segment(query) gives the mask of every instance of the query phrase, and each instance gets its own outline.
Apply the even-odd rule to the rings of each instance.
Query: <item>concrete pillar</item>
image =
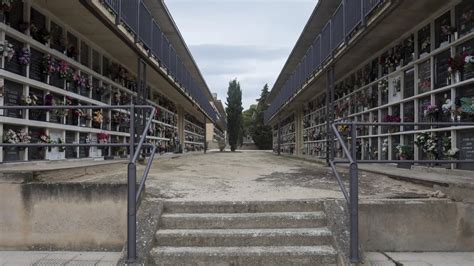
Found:
[[[204,120],[203,124],[204,126],[204,153],[206,153],[208,148],[208,144],[207,133],[208,133],[207,128],[207,123],[208,121],[206,115],[203,114]]]
[[[295,112],[295,155],[300,157],[303,153],[304,144],[303,137],[303,116],[304,118],[303,110],[303,106],[302,104],[297,107],[297,108]]]
[[[214,133],[213,135],[214,130],[214,126],[216,126],[210,121],[208,119],[205,125],[206,136],[205,139],[208,145],[208,148],[211,149],[215,149],[216,147],[215,143],[213,143],[214,137]]]
[[[177,123],[178,137],[180,142],[181,148],[181,152],[184,153],[185,146],[184,142],[185,140],[184,135],[185,137],[184,131],[184,127],[185,123],[184,122],[185,112],[182,106],[178,106],[177,109]]]

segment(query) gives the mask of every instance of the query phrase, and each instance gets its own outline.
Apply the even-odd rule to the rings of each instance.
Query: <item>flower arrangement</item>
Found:
[[[50,137],[50,136],[47,135],[46,132],[42,132],[44,133],[41,133],[39,140],[39,143],[49,144],[53,143]]]
[[[401,121],[401,120],[400,116],[392,115],[386,115],[384,119],[384,122],[395,123],[400,123]]]
[[[69,111],[66,109],[53,109],[52,113],[54,114],[52,115],[55,115],[59,117],[64,117],[68,115]]]
[[[387,154],[388,152],[388,146],[389,148],[388,140],[386,137],[383,141],[382,146],[382,153]]]
[[[349,132],[350,126],[346,124],[342,124],[338,126],[338,131],[341,133],[345,134]]]
[[[102,111],[98,110],[100,111],[95,111],[93,114],[93,122],[100,124],[103,123],[104,120]]]
[[[10,12],[12,8],[12,4],[14,3],[14,0],[2,0],[1,3],[1,11],[6,12]]]
[[[5,141],[3,142],[8,143],[16,144],[20,142],[19,138],[17,134],[14,130],[10,129],[5,133],[4,140]]]
[[[455,146],[454,149],[451,144],[453,138],[446,136],[444,137],[443,138],[443,154],[448,157],[451,158],[457,158],[459,154],[459,148],[458,150]]]
[[[474,70],[474,52],[470,54],[466,52],[466,53],[463,54],[464,58],[464,71],[469,71],[469,72]]]
[[[79,117],[84,117],[88,114],[87,113],[85,110],[81,109],[76,109],[75,108],[74,113],[75,116],[81,118]]]
[[[441,31],[442,35],[447,36],[449,36],[455,33],[456,32],[456,28],[450,25],[445,25],[441,26]]]
[[[378,88],[381,92],[385,93],[388,92],[388,80],[386,79],[381,79],[378,83]]]
[[[465,61],[463,57],[459,55],[454,56],[456,57],[452,57],[448,59],[448,71],[452,74],[457,72],[461,72],[464,68]]]
[[[71,82],[73,74],[68,62],[62,60],[58,62],[57,69],[57,70],[59,74],[60,78],[64,79],[69,82],[70,80]]]
[[[102,133],[98,133],[97,136],[97,138],[99,143],[107,143],[109,138],[109,134],[101,132]]]
[[[50,75],[56,73],[57,69],[57,65],[56,60],[50,55],[48,54],[43,57],[42,65],[43,73],[46,74]]]
[[[472,10],[469,10],[465,11],[462,15],[463,20],[467,21],[468,22],[474,22],[474,10],[470,9]]]
[[[77,50],[75,46],[71,46],[66,50],[66,54],[68,57],[75,58],[76,58],[78,54]]]
[[[23,96],[21,100],[21,101],[23,105],[28,105],[30,106],[37,105],[38,100],[39,100],[37,96],[33,94],[30,93],[28,96]]]
[[[85,88],[87,84],[87,82],[86,78],[78,73],[75,73],[72,75],[72,79],[77,87],[80,88]]]
[[[56,142],[57,144],[61,144],[65,143],[63,139],[59,138],[58,139]],[[60,146],[59,148],[59,152],[64,152],[65,150],[65,146]]]
[[[54,104],[54,99],[53,95],[48,93],[49,94],[45,95],[44,104],[47,106],[53,106]]]
[[[425,103],[422,107],[424,114],[425,117],[432,117],[432,118],[436,117],[439,112],[439,109],[437,105],[429,103]]]
[[[30,63],[31,57],[31,53],[29,49],[25,47],[23,48],[22,48],[19,54],[18,59],[19,64],[24,65],[28,65]]]
[[[9,129],[6,133],[4,137],[4,142],[13,144],[24,143],[30,143],[31,139],[31,138],[27,133],[25,130],[21,129],[21,130],[17,132],[11,129]]]
[[[38,29],[36,25],[33,23],[31,23],[30,26],[30,35],[37,40],[38,40],[43,43],[46,43],[50,38],[50,33],[46,28]]]
[[[431,42],[429,37],[428,37],[423,40],[422,39],[420,50],[421,50],[420,53],[421,54],[425,52],[429,52],[430,50]]]
[[[412,147],[411,146],[403,145],[397,145],[396,148],[399,156],[401,160],[409,160],[413,159],[413,152],[414,152]]]
[[[0,42],[0,53],[3,55],[1,56],[7,58],[8,61],[11,61],[15,54],[14,45],[6,40],[2,42]]]
[[[130,122],[130,118],[128,114],[120,113],[116,112],[118,113],[114,113],[112,117],[112,121],[116,124],[128,123]]]
[[[417,146],[421,148],[426,152],[432,155],[436,155],[436,148],[437,142],[436,137],[432,136],[429,132],[424,132],[417,135],[414,142]]]
[[[450,113],[452,109],[453,104],[452,103],[451,99],[446,99],[445,103],[443,105],[442,103],[441,109],[443,113]]]
[[[402,45],[399,44],[389,50],[385,55],[381,56],[379,60],[379,64],[390,70],[392,70],[396,67],[402,65]]]

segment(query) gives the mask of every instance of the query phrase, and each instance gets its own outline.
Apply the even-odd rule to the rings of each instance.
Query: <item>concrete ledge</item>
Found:
[[[359,231],[362,248],[367,251],[417,252],[438,251],[474,252],[474,204],[457,203],[449,200],[377,200],[375,201],[361,201],[359,209]]]
[[[55,250],[90,251],[119,251],[124,241],[126,234],[126,204],[127,186],[123,184],[88,184],[70,183],[54,184],[40,183],[18,184],[5,184],[0,184],[0,194],[5,200],[0,201],[0,249],[7,250]]]
[[[92,176],[109,171],[118,167],[123,167],[124,171],[126,168],[127,160],[108,161],[108,160],[97,161],[87,160],[75,160],[71,161],[66,161],[27,163],[18,163],[10,165],[1,165],[5,166],[0,174],[0,183],[17,183],[40,182],[59,182],[70,181],[88,175]],[[119,182],[126,183],[126,179],[121,181],[114,181]]]

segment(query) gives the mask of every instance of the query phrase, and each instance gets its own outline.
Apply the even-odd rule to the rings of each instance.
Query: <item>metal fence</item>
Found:
[[[330,151],[326,154],[328,163],[332,169],[340,188],[349,207],[350,227],[350,245],[349,258],[351,263],[356,263],[360,262],[358,224],[358,207],[359,193],[358,184],[359,180],[358,173],[358,164],[364,163],[368,164],[377,163],[408,163],[415,164],[450,163],[474,163],[474,160],[461,160],[457,159],[447,160],[357,160],[357,128],[363,126],[429,126],[474,126],[474,122],[469,123],[465,122],[441,122],[437,123],[421,122],[410,122],[392,123],[382,122],[378,123],[356,122],[333,122],[327,121],[330,126],[330,130],[328,133],[327,144]],[[337,170],[336,164],[349,164],[349,193],[347,190],[342,177]],[[342,148],[345,159],[335,159],[335,143],[338,142]],[[349,126],[349,135],[344,139],[338,129],[338,126]],[[350,144],[348,148],[347,141]]]
[[[57,143],[0,143],[0,147],[129,147],[129,162],[127,168],[127,182],[128,186],[127,203],[127,260],[132,261],[137,259],[136,246],[136,216],[138,205],[138,201],[144,188],[156,151],[156,145],[145,143],[146,135],[150,128],[153,119],[156,113],[155,107],[144,105],[132,105],[114,106],[108,105],[100,106],[92,105],[88,106],[84,105],[80,106],[0,106],[0,110],[49,110],[58,109],[62,110],[87,109],[91,109],[95,110],[100,109],[129,110],[130,114],[130,139],[129,143]],[[137,191],[137,162],[141,152],[144,147],[151,148],[151,153],[143,173]],[[136,121],[142,121],[142,117],[138,116],[137,109],[148,110],[146,122],[141,133],[136,134]],[[138,144],[136,141],[138,138]]]
[[[361,25],[364,24],[365,19],[379,6],[385,1],[383,0],[343,0],[333,15],[328,21],[321,31],[315,38],[313,42],[305,54],[301,58],[299,64],[292,75],[288,79],[281,88],[274,88],[279,90],[278,94],[272,102],[270,106],[265,113],[265,122],[269,121],[290,98],[304,86],[304,81],[309,79],[313,75],[315,71],[321,68],[323,63],[331,58],[336,50],[348,40],[353,32]],[[301,63],[306,67],[298,67]],[[308,58],[312,58],[309,62],[308,63]],[[288,93],[289,90],[294,93]]]
[[[186,68],[182,61],[176,53],[176,48],[171,45],[168,39],[164,34],[157,23],[154,19],[150,11],[143,0],[105,0],[104,3],[116,16],[116,23],[125,25],[145,47],[149,49],[151,55],[155,58],[168,70],[168,74],[172,76],[191,96],[211,119],[216,120],[217,114],[206,96],[205,88],[200,86],[193,89],[189,87],[191,83],[188,79],[193,80],[192,76],[186,76],[185,73],[191,73]]]

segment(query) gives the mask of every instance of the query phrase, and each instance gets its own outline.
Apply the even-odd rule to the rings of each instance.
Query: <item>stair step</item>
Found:
[[[234,246],[299,246],[322,245],[330,245],[332,242],[331,233],[326,227],[320,228],[301,228],[279,229],[199,229],[195,230],[183,229],[172,229],[158,230],[156,234],[157,246],[178,246],[182,247],[199,246],[227,247]]]
[[[270,212],[307,212],[322,211],[322,202],[313,200],[306,201],[240,201],[234,202],[226,201],[222,202],[214,201],[189,202],[173,201],[166,201],[164,205],[164,212],[167,213],[247,213]]]
[[[321,227],[326,225],[326,215],[322,212],[267,212],[263,213],[197,213],[187,214],[183,213],[167,214],[162,214],[160,221],[160,228],[167,229],[238,229],[251,228],[253,229],[266,228],[270,229],[275,228],[302,228]]]
[[[241,247],[156,247],[151,251],[151,255],[156,265],[192,265],[201,266],[216,265],[220,266],[257,265],[337,265],[336,252],[331,246],[263,246]]]

